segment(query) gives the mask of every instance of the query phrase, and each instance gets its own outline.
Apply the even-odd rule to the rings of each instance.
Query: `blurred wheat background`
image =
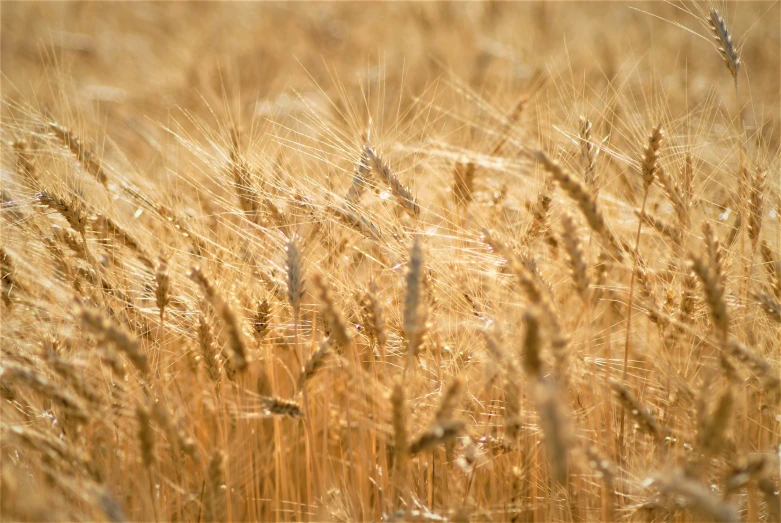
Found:
[[[3,521],[779,521],[781,418],[781,163],[779,159],[781,8],[778,2],[703,3],[633,2],[412,3],[2,2],[1,8],[2,138],[0,433],[0,516]]]

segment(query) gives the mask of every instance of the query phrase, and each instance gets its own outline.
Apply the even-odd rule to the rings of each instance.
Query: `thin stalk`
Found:
[[[626,326],[626,332],[624,352],[622,376],[622,381],[626,383],[628,372],[628,356],[631,349],[631,322],[634,292],[635,274],[637,267],[638,251],[642,227],[642,218],[638,222],[634,250],[632,270],[630,280],[630,285]],[[625,419],[625,410],[622,405],[620,421],[619,442],[619,449],[623,450]],[[645,212],[650,186],[646,186],[644,193],[641,209],[641,213]]]

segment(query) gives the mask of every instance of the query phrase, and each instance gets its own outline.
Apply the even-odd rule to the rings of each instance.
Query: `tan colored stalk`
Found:
[[[579,136],[579,141],[584,182],[586,186],[590,187],[594,198],[598,197],[600,180],[596,171],[596,162],[599,149],[593,142],[592,131],[592,124],[590,120],[583,116],[579,116],[580,125]]]
[[[710,519],[726,523],[736,523],[740,520],[736,510],[725,501],[714,495],[707,486],[688,478],[681,471],[673,471],[661,475],[654,483],[660,492],[684,499],[688,506],[695,510],[700,511]]]
[[[545,169],[560,186],[565,193],[576,203],[592,230],[601,236],[606,242],[613,256],[618,260],[623,259],[623,252],[621,242],[608,228],[603,215],[597,204],[596,200],[585,185],[576,179],[557,162],[551,159],[543,152],[538,150],[535,155]]]
[[[76,232],[80,233],[84,238],[86,231],[87,217],[83,207],[77,199],[73,199],[69,201],[52,193],[40,192],[37,197],[40,203],[58,212]]]
[[[412,368],[416,359],[426,331],[427,313],[426,301],[424,295],[424,284],[423,280],[424,262],[423,253],[420,238],[416,236],[410,251],[406,279],[403,316],[403,328],[407,343],[408,356],[405,371]]]
[[[197,329],[197,336],[200,355],[203,362],[204,368],[209,378],[215,385],[219,383],[221,379],[221,374],[216,351],[213,345],[213,340],[211,328],[206,317],[203,312],[199,312],[198,317],[199,321]]]
[[[76,156],[80,164],[102,184],[107,187],[108,178],[97,156],[71,131],[55,122],[50,122],[48,125],[49,130]]]
[[[205,492],[204,497],[204,521],[207,523],[214,523],[227,521],[227,499],[226,472],[225,467],[226,457],[223,451],[217,449],[212,455],[207,471]]]
[[[366,326],[367,330],[376,342],[381,359],[384,363],[386,359],[387,333],[384,308],[377,294],[377,287],[376,283],[372,282],[366,291],[358,294],[358,300],[361,310],[363,321]]]
[[[451,420],[437,423],[419,436],[409,445],[409,456],[411,457],[426,451],[432,450],[434,447],[452,442],[462,434],[465,428],[465,422],[458,420]]]
[[[170,301],[170,277],[168,267],[168,260],[164,258],[160,258],[155,277],[156,284],[155,293],[156,304],[159,310],[161,326],[163,324],[165,310]]]
[[[741,61],[737,50],[734,44],[725,22],[716,9],[712,8],[709,13],[708,23],[712,29],[717,48],[722,57],[734,80],[737,91],[738,73],[741,65]]]
[[[17,265],[12,255],[2,246],[0,246],[0,282],[2,285],[2,299],[5,305],[9,307],[13,305],[12,294],[12,290],[17,289],[21,289],[18,282],[16,266]]]
[[[339,351],[344,351],[350,344],[352,337],[349,332],[345,321],[341,313],[337,308],[332,295],[330,289],[323,279],[319,274],[314,274],[311,279],[313,285],[322,304],[321,311],[324,318],[331,329],[331,336]]]
[[[397,496],[406,497],[403,491],[406,487],[405,477],[407,473],[407,461],[409,452],[408,433],[406,422],[407,413],[406,411],[404,389],[401,382],[396,382],[393,386],[392,392],[390,397],[392,410],[392,422],[394,441],[394,468],[395,472],[394,476],[395,490]]]
[[[647,145],[644,149],[641,165],[641,172],[643,183],[643,198],[640,213],[644,215],[649,192],[659,169],[659,152],[663,136],[662,127],[660,123],[650,134]],[[626,382],[628,373],[628,360],[631,349],[631,334],[634,291],[634,283],[637,272],[639,253],[639,246],[643,220],[638,220],[638,224],[633,253],[633,266],[630,278],[629,296],[627,306],[626,331],[624,350],[622,374],[622,381]],[[619,438],[619,446],[623,452],[624,432],[624,410],[622,409]]]
[[[567,255],[567,259],[575,289],[585,306],[589,307],[589,299],[590,283],[586,261],[586,256],[579,238],[574,220],[571,214],[565,211],[562,215],[562,240]]]
[[[454,181],[452,189],[453,197],[456,204],[460,207],[467,207],[473,198],[474,184],[475,166],[474,162],[469,162],[457,161],[454,167],[453,174]]]
[[[262,400],[262,410],[265,414],[270,415],[285,416],[294,418],[301,417],[303,414],[300,406],[296,401],[273,397],[269,397]]]
[[[16,153],[17,165],[17,172],[24,178],[31,187],[37,187],[40,182],[28,141],[24,139],[20,139],[13,142],[12,145]]]
[[[419,218],[421,210],[420,207],[413,196],[410,190],[402,184],[391,168],[373,148],[367,145],[364,150],[369,161],[384,183],[390,187],[392,193],[401,207],[413,218]]]
[[[190,272],[189,277],[200,286],[206,297],[225,326],[225,330],[231,351],[231,356],[235,361],[235,366],[237,371],[242,372],[247,369],[248,361],[248,355],[242,332],[241,324],[233,308],[230,304],[217,290],[208,278],[199,267],[193,267]]]
[[[147,357],[142,351],[141,345],[134,335],[126,331],[103,316],[99,312],[88,309],[77,303],[74,307],[74,316],[80,319],[85,326],[97,333],[102,335],[107,341],[112,343],[119,350],[124,353],[141,374],[146,373],[147,369]]]
[[[532,209],[532,221],[524,235],[522,243],[527,246],[531,245],[534,240],[547,232],[549,226],[548,224],[549,212],[552,201],[552,194],[554,187],[549,179],[543,185],[538,194],[537,200]]]

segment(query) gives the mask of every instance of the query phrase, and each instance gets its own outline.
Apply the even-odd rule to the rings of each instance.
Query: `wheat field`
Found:
[[[729,3],[627,2],[413,3],[3,2],[0,7],[2,185],[0,419],[0,518],[4,521],[665,521],[781,521],[781,156],[781,6],[778,1]]]

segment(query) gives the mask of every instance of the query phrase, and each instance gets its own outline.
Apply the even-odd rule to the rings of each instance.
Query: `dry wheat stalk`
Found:
[[[331,335],[336,346],[342,351],[349,346],[352,338],[349,331],[346,323],[341,313],[337,308],[328,286],[325,282],[320,274],[314,274],[311,279],[313,285],[322,304],[321,311],[324,319],[331,328]]]
[[[520,374],[519,366],[513,353],[503,348],[498,330],[495,325],[491,328],[483,329],[487,349],[501,369],[504,395],[504,422],[507,439],[513,443],[517,440],[522,424],[521,415],[521,390],[518,378]]]
[[[262,410],[264,414],[272,416],[275,415],[297,418],[302,416],[302,411],[300,406],[296,401],[273,397],[262,398]]]
[[[139,259],[143,263],[149,268],[154,270],[156,267],[149,256],[139,242],[130,233],[125,230],[109,217],[103,214],[96,214],[93,224],[93,229],[104,234],[104,239],[108,239],[109,235],[114,242],[118,241],[125,246],[135,252]]]
[[[553,478],[563,485],[567,480],[569,464],[569,451],[572,435],[568,417],[564,410],[564,401],[559,397],[558,390],[554,383],[538,381],[534,389],[535,402],[541,425],[545,438],[545,442]]]
[[[592,141],[592,122],[586,117],[580,116],[579,142],[581,155],[581,161],[583,168],[584,183],[592,189],[592,194],[595,198],[598,194],[600,181],[596,172],[596,160],[599,153],[599,149]]]
[[[86,228],[87,218],[82,204],[76,199],[69,201],[52,193],[42,192],[37,195],[37,200],[42,204],[58,212],[62,217],[66,219],[69,225],[83,236],[86,232]]]
[[[323,341],[317,351],[314,352],[307,360],[304,364],[301,370],[297,384],[299,392],[306,383],[306,382],[313,378],[316,373],[324,367],[328,356],[332,353],[331,348],[331,340],[328,339]]]
[[[73,310],[74,316],[80,319],[83,324],[90,329],[103,336],[105,340],[112,343],[115,347],[126,355],[134,366],[143,374],[147,372],[147,359],[146,355],[142,353],[142,349],[140,343],[132,334],[125,331],[98,312],[86,308],[79,304],[76,304]]]
[[[777,302],[774,298],[767,294],[763,293],[752,293],[752,297],[761,303],[763,311],[767,314],[769,318],[778,323],[781,323],[781,303]]]
[[[187,436],[184,431],[179,428],[168,410],[162,406],[158,401],[151,406],[150,413],[153,420],[162,428],[167,432],[169,443],[174,450],[174,454],[180,451],[193,458],[196,458],[196,448],[195,441]]]
[[[52,224],[52,230],[54,238],[69,248],[77,257],[89,261],[89,254],[85,248],[82,240],[78,238],[68,229],[61,228],[55,224]]]
[[[532,209],[532,220],[522,240],[523,244],[529,246],[537,238],[547,232],[548,228],[548,217],[552,199],[551,195],[554,188],[551,181],[547,180],[543,185],[538,194],[537,200]]]
[[[455,203],[459,206],[467,206],[473,199],[474,184],[475,166],[474,162],[456,161],[453,171],[454,181],[452,191]]]
[[[12,301],[11,294],[12,290],[16,288],[21,289],[16,274],[16,263],[11,254],[2,246],[0,246],[0,282],[2,285],[2,301],[8,306],[12,306]]]
[[[410,250],[406,279],[403,316],[403,328],[408,347],[408,366],[411,366],[417,355],[426,331],[427,313],[425,300],[423,296],[423,282],[424,260],[420,239],[417,235]]]
[[[255,311],[252,321],[253,332],[257,340],[262,341],[269,330],[271,314],[269,299],[264,299],[259,302]]]
[[[248,356],[246,346],[242,335],[241,324],[229,302],[223,298],[199,267],[193,267],[190,272],[189,277],[200,286],[206,297],[225,326],[226,333],[231,351],[231,356],[235,361],[235,366],[237,371],[242,372],[246,370],[248,363]]]
[[[619,260],[623,258],[621,242],[608,228],[602,213],[597,206],[596,200],[582,184],[556,162],[552,160],[543,152],[538,150],[534,154],[546,170],[568,195],[576,203],[592,230],[604,238],[611,249],[611,253]]]
[[[366,148],[361,149],[361,156],[358,163],[356,164],[351,185],[345,198],[347,205],[352,206],[358,202],[365,189],[365,187],[368,181],[367,176],[371,169]]]
[[[661,122],[657,127],[653,129],[648,139],[648,143],[644,149],[641,164],[641,172],[643,180],[644,190],[647,192],[654,181],[659,170],[659,152],[664,135]]]
[[[402,184],[390,167],[368,144],[364,149],[368,159],[384,183],[390,187],[392,193],[401,207],[413,218],[419,218],[421,210],[420,207],[412,195],[411,191]]]
[[[459,402],[464,389],[464,380],[459,377],[455,377],[443,395],[439,406],[436,413],[436,422],[441,423],[450,420],[454,417],[455,410]]]
[[[524,313],[524,322],[526,326],[526,330],[523,342],[522,355],[523,353],[523,366],[525,373],[531,377],[538,378],[542,378],[542,361],[540,356],[541,346],[539,320],[539,314],[535,309],[531,308]]]
[[[48,125],[49,130],[76,156],[80,164],[102,184],[107,187],[108,178],[96,155],[85,145],[79,139],[73,132],[66,128],[55,122],[50,122]]]
[[[757,169],[754,176],[752,177],[750,194],[748,204],[748,221],[747,226],[749,238],[752,244],[752,252],[756,252],[757,244],[759,239],[762,222],[765,188],[767,174],[765,170],[761,169]]]
[[[781,262],[766,242],[762,240],[760,249],[766,273],[771,287],[776,300],[781,301]]]
[[[722,346],[726,345],[729,333],[729,316],[727,307],[724,298],[724,290],[717,276],[718,271],[715,271],[705,265],[702,259],[696,255],[690,254],[690,261],[692,270],[700,280],[714,327],[719,334],[719,338]]]
[[[654,484],[659,491],[665,494],[682,498],[688,507],[702,512],[717,521],[733,523],[740,520],[735,509],[726,502],[715,496],[705,485],[684,476],[682,472],[676,470],[661,475],[655,480]]]
[[[387,337],[384,308],[377,294],[377,288],[376,283],[371,282],[367,290],[357,294],[357,300],[360,306],[364,325],[369,333],[375,339],[380,350],[380,354],[383,354],[387,341]]]
[[[621,404],[632,416],[637,422],[640,429],[657,438],[661,437],[662,434],[661,429],[657,421],[634,395],[628,387],[621,383],[615,380],[610,380],[609,384],[614,391]]]
[[[622,380],[627,381],[628,377],[628,363],[632,345],[631,329],[635,283],[636,278],[641,285],[646,298],[654,304],[652,310],[656,310],[654,292],[647,279],[647,266],[640,256],[639,249],[643,220],[639,219],[637,227],[634,246],[632,250],[632,272],[630,278],[629,294],[627,304],[625,339],[622,375]],[[643,197],[640,212],[641,216],[645,214],[650,190],[659,169],[659,153],[663,136],[661,123],[653,129],[644,148],[640,166],[643,184]],[[620,419],[620,427],[619,440],[622,447],[624,438],[624,410],[622,409]],[[658,317],[654,311],[649,316],[652,322],[658,323]],[[621,402],[624,407],[627,402]]]
[[[587,305],[589,301],[589,292],[590,284],[586,262],[586,256],[577,233],[577,229],[571,214],[565,211],[562,215],[562,239],[567,255],[567,259],[575,288],[583,303]]]
[[[342,223],[352,229],[360,233],[367,238],[376,242],[382,242],[383,238],[376,226],[363,216],[357,213],[357,209],[353,210],[348,210],[345,208],[338,208],[328,205],[327,210]]]
[[[507,257],[511,270],[518,280],[521,287],[532,304],[539,307],[548,323],[552,339],[551,346],[556,365],[555,370],[557,378],[566,389],[569,379],[569,339],[566,333],[561,327],[559,315],[553,297],[551,287],[542,278],[534,262],[527,258],[521,260],[510,250],[508,246],[495,237],[489,230],[483,230],[483,239],[488,245],[501,254]]]
[[[741,63],[738,52],[733,43],[732,37],[729,32],[723,19],[715,8],[711,8],[709,15],[708,22],[713,32],[715,41],[717,45],[717,49],[722,56],[737,85],[737,77]]]
[[[40,182],[30,149],[30,146],[28,141],[24,139],[20,139],[15,141],[11,144],[16,153],[17,169],[19,174],[29,183],[31,187],[37,187]]]
[[[230,172],[232,176],[234,186],[241,210],[245,213],[249,220],[259,224],[259,203],[261,198],[254,186],[254,179],[251,166],[248,163],[240,154],[239,145],[240,137],[237,129],[232,128],[230,134],[231,145],[229,155]]]
[[[198,316],[198,323],[197,334],[199,350],[207,375],[213,383],[218,384],[221,379],[220,369],[218,363],[218,357],[215,349],[213,345],[213,339],[210,325],[204,313],[199,311]]]
[[[455,440],[463,433],[465,426],[464,421],[446,421],[439,422],[412,441],[409,447],[409,455],[414,456],[422,452],[430,450],[439,445],[446,444]]]
[[[510,132],[515,123],[517,122],[530,100],[528,95],[523,94],[513,107],[506,118],[500,131],[498,140],[492,149],[490,155],[493,156],[497,155],[503,148],[510,136]]]
[[[170,284],[170,277],[168,269],[168,261],[166,258],[160,257],[155,277],[156,286],[155,291],[155,296],[156,304],[160,312],[161,323],[164,316],[165,309],[170,302],[170,295],[171,291]]]
[[[588,459],[589,465],[596,470],[608,485],[612,485],[618,472],[616,465],[606,457],[592,444],[589,443],[585,445],[585,453]]]
[[[726,433],[729,427],[731,417],[733,413],[734,396],[731,389],[728,386],[720,396],[718,400],[717,405],[710,417],[704,424],[701,431],[698,435],[700,449],[707,453],[714,453],[719,451],[724,441]]]
[[[151,423],[150,411],[146,407],[139,405],[136,410],[136,415],[138,422],[138,437],[141,449],[142,460],[146,468],[150,468],[156,461],[155,451],[156,441],[153,429]]]
[[[293,236],[289,240],[286,247],[286,260],[288,301],[293,311],[293,315],[297,318],[300,312],[301,299],[304,293],[304,284],[305,282],[303,268],[302,257],[299,245],[300,240],[297,236]]]
[[[44,398],[48,398],[64,408],[68,416],[75,421],[82,423],[87,422],[91,417],[87,408],[83,401],[74,395],[66,388],[54,383],[38,373],[31,372],[25,367],[15,364],[4,363],[4,366],[0,372],[0,383],[8,390],[14,383],[20,383],[37,392]]]
[[[635,215],[645,223],[653,228],[662,235],[668,238],[676,245],[681,246],[683,241],[680,226],[673,226],[665,222],[657,216],[652,215],[645,211],[635,211]]]
[[[406,412],[404,390],[403,386],[400,382],[396,382],[393,386],[391,397],[393,434],[394,438],[394,451],[399,461],[403,463],[409,452],[409,448],[407,432],[406,419],[407,414]]]
[[[211,458],[208,468],[206,480],[206,487],[204,497],[204,521],[208,523],[226,521],[227,513],[227,493],[225,464],[226,460],[225,453],[221,450],[215,450]]]

